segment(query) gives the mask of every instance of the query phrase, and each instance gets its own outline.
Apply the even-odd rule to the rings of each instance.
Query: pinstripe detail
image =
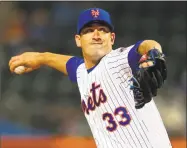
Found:
[[[145,131],[143,129],[141,123],[139,121],[140,121],[136,115],[136,113],[133,111],[133,109],[132,110],[137,119],[137,120],[139,122],[140,127],[142,128],[142,130],[144,133],[146,137],[149,142],[147,135],[145,134]],[[124,80],[124,76],[122,75],[121,78],[123,78],[123,80],[122,79],[120,84],[125,83],[128,80],[128,77]],[[128,101],[129,99],[127,99],[127,102],[128,102],[129,106],[131,106],[132,109],[132,103],[131,103]],[[126,95],[125,96],[128,98],[127,96],[129,96],[126,94],[126,91],[122,90],[122,92],[124,92]],[[127,57],[126,57],[126,60],[127,60]],[[130,97],[133,98],[133,96]],[[143,136],[142,138],[144,140]],[[146,142],[144,141],[146,145]],[[130,70],[129,73],[130,73]],[[126,86],[127,87],[128,85]],[[133,106],[133,107],[135,107]],[[136,128],[138,128],[136,127]],[[118,66],[117,67],[118,67]],[[119,71],[119,70],[118,70]],[[132,95],[132,94],[131,94]],[[136,124],[135,124],[136,125]],[[142,136],[142,135],[141,135]],[[149,143],[150,143],[150,142]]]
[[[103,137],[106,139],[103,141],[103,145],[105,142],[105,145],[104,146],[99,143],[99,145],[97,145],[97,146],[102,148],[106,146],[106,148],[114,148],[116,147],[116,143],[113,142],[115,141],[109,141],[109,138],[107,141],[105,134],[104,136],[104,132],[102,135],[99,129],[97,128],[97,124],[99,122],[95,121],[95,118],[91,118],[90,116],[86,116],[88,117],[88,121],[92,120],[93,122],[94,120],[94,124],[89,126],[91,127],[91,130],[94,126],[94,128],[92,131],[92,132],[95,136],[96,137],[96,141],[100,141],[101,143],[101,139],[99,138]],[[89,89],[91,88],[89,87],[90,83],[88,82],[96,82],[94,81],[89,79],[89,78],[93,78],[92,74],[91,74],[88,79],[89,80],[85,79],[86,84],[85,82],[83,85],[84,87],[85,85],[88,89],[86,94],[89,94],[90,93]],[[98,108],[97,115],[99,118],[96,119],[100,119],[100,123],[102,124],[102,128],[105,129],[104,125],[101,123],[103,122],[101,116],[102,112],[101,114],[100,108],[99,110]],[[98,131],[94,130],[96,128],[98,129],[96,130]],[[107,144],[109,143],[112,145]],[[97,136],[98,134],[98,138]]]
[[[107,128],[104,125],[103,122],[105,122],[102,119],[101,115],[102,115],[102,113],[106,112],[107,111],[107,108],[105,107],[105,104],[102,105],[105,107],[105,110],[102,110],[102,108],[101,108],[98,110],[100,112],[100,114],[98,114],[99,119],[99,116],[103,129]],[[113,148],[117,146],[118,147],[118,144],[116,144],[114,145],[112,144],[113,146],[112,146]],[[95,75],[95,81],[98,81],[98,79],[97,80]],[[123,146],[121,145],[121,148],[123,148]],[[108,134],[110,133],[107,130]],[[113,140],[116,143],[116,141]],[[101,112],[103,112],[101,113]],[[103,135],[105,137],[105,136]],[[109,135],[109,136],[111,136]],[[102,110],[102,111],[101,110]],[[107,141],[107,140],[106,140]],[[120,143],[121,144],[121,143]]]
[[[119,62],[120,60],[124,60],[126,58],[122,57],[124,58],[117,59],[116,61],[112,61],[107,64],[109,64],[114,63],[112,64]]]
[[[111,74],[117,74],[121,73],[121,72],[126,70],[127,69],[129,68],[127,67],[125,68],[121,68],[123,69],[118,70],[118,72],[116,71],[113,73]],[[124,72],[123,75],[127,74],[127,72]]]
[[[103,114],[101,112],[99,108],[97,114],[98,117],[100,117],[100,118],[97,118],[99,120],[101,126],[102,125],[103,128],[105,128],[104,125],[102,124],[102,118],[100,116]],[[101,137],[103,137],[104,138],[104,143],[106,144],[107,147],[110,147],[110,145],[108,145],[108,142],[107,143],[106,136],[103,135]],[[94,80],[91,80],[91,82],[97,82],[97,80],[96,80],[96,75]],[[97,124],[97,122],[95,122],[95,126]],[[94,78],[93,76],[91,76],[91,78]],[[100,131],[98,131],[100,133]],[[113,146],[112,147],[114,146],[112,143]],[[91,74],[92,75],[92,74]],[[93,118],[94,119],[94,118]],[[100,119],[100,120],[99,120]]]
[[[118,105],[116,106],[112,99],[114,97],[111,97],[111,93],[108,92],[110,92],[105,84],[109,84],[104,82],[106,82],[105,79],[105,75],[104,77],[102,72],[101,74],[101,78],[103,82],[102,85],[104,90],[105,87],[105,90],[107,93],[112,102],[112,104],[109,104],[108,102],[109,109],[110,107],[110,112],[113,112],[115,110],[113,109],[112,108],[110,105],[113,105],[115,109],[117,106],[118,108]],[[126,143],[121,136],[121,135],[118,130],[116,132],[118,133],[121,140],[125,142],[123,143]],[[123,131],[123,134],[126,138],[129,144],[128,138],[127,138],[125,133]],[[115,115],[114,118],[116,119]],[[108,86],[109,88],[109,85]],[[111,88],[110,89],[111,91]]]
[[[127,63],[122,63],[116,66],[114,66],[109,68],[110,70],[114,68],[117,68],[119,66],[123,66],[125,64],[129,64]],[[126,66],[126,68],[127,68],[127,67]],[[121,68],[121,70],[122,70],[122,69]]]
[[[121,57],[121,54],[120,56],[117,52],[116,55],[109,56],[108,58],[112,58]],[[124,52],[126,53],[122,55],[125,56],[127,53],[128,55],[128,52]],[[115,50],[120,50],[118,49],[117,49]]]
[[[133,111],[133,108],[132,110],[134,114],[136,116],[138,122],[139,122],[139,124],[141,127],[143,132],[143,131],[147,139],[149,142],[147,135],[145,134],[145,131],[143,130],[141,123],[139,121],[138,117],[136,116],[136,113]],[[120,84],[122,84],[122,82],[125,83],[128,80],[128,77],[124,80],[124,77],[122,76],[120,78],[123,79],[123,80],[121,80],[121,83]],[[126,99],[130,107],[131,106],[132,109],[132,106],[131,103],[128,101],[128,99]],[[127,96],[128,96],[124,90],[121,91],[124,92],[126,97],[128,98]],[[145,142],[146,145],[146,142],[144,141],[144,138],[142,137],[143,141]],[[133,98],[133,96],[131,96]],[[127,59],[127,58],[126,58]],[[118,71],[119,71],[119,70]],[[130,72],[129,72],[130,73]],[[131,95],[132,95],[132,94]],[[134,106],[133,106],[134,107]],[[136,127],[137,128],[137,127]],[[141,135],[142,136],[142,135]],[[150,143],[150,142],[149,143]]]
[[[145,132],[142,127],[141,123],[139,121],[138,117],[137,117],[135,112],[133,111],[132,107],[135,107],[130,104],[133,104],[128,101],[128,97],[126,96],[128,96],[125,91],[121,89],[122,93],[123,91],[126,97],[126,99],[128,103],[131,108],[132,111],[134,115],[133,118],[135,116],[137,118],[137,122],[138,120],[140,127],[141,125],[142,131],[143,131],[145,135],[147,140],[149,141],[147,136],[145,133]],[[140,134],[143,140],[147,147],[147,144],[142,136],[141,132]],[[124,79],[126,80],[121,80],[121,82],[125,83],[128,78]],[[134,123],[137,129],[138,131],[138,129],[135,123]],[[124,78],[122,75],[121,78]],[[132,96],[131,96],[132,98],[134,97]],[[108,74],[110,77],[109,73]],[[127,58],[126,57],[126,59],[127,59]],[[108,63],[109,63],[109,62],[108,61]],[[105,66],[106,66],[106,65],[105,64]],[[117,65],[117,67],[118,67],[118,66]],[[112,83],[112,80],[111,81]],[[121,84],[121,83],[120,82],[120,84]],[[114,84],[114,86],[115,86],[115,85]],[[117,89],[116,88],[116,90],[117,90]],[[151,142],[149,142],[149,143],[150,143]]]
[[[113,86],[115,89],[115,90],[118,94],[119,98],[121,98],[122,102],[123,100],[119,92],[118,91],[118,90],[113,82],[113,81],[109,73],[107,72],[109,71],[106,72],[111,81],[109,82],[112,82]],[[134,144],[135,142],[136,147],[140,147],[138,146],[137,145],[137,144],[134,140],[133,136],[128,129],[127,130],[129,134],[133,140]],[[129,125],[134,133],[135,137],[136,135],[136,140],[137,138],[141,147],[142,147],[142,146],[138,138],[137,137],[137,136],[134,131],[131,125]],[[135,122],[133,120],[133,118],[131,122]],[[106,67],[106,63],[105,66],[106,70],[107,68]],[[131,117],[133,116],[129,113],[131,116]],[[111,83],[108,84],[111,85]],[[126,98],[127,100],[129,99],[127,98]],[[116,99],[117,101],[119,100],[117,99]],[[118,104],[120,104],[119,101]],[[128,105],[127,108],[129,108]],[[125,103],[124,102],[124,104],[125,104]]]
[[[142,125],[139,121],[141,121],[137,116],[135,112],[132,110],[132,111],[134,115],[134,117],[138,118],[137,119],[138,124],[139,122],[139,126],[142,128],[142,132],[143,131],[148,142],[150,143],[150,142],[146,134],[145,133],[144,128],[143,130]],[[130,108],[134,107],[128,100],[127,101],[129,105],[130,106],[132,107]],[[148,144],[146,143],[144,137],[143,139],[141,132],[140,134],[141,136],[146,145]],[[126,92],[124,92],[125,94],[125,96],[127,96]],[[135,123],[135,125],[136,125],[136,124]],[[136,128],[137,128],[137,127],[136,126]]]
[[[121,140],[122,138],[122,141],[124,141],[122,137],[121,138],[121,135],[122,134],[122,136],[124,136],[128,142],[131,146],[132,147],[131,143],[130,143],[128,138],[125,132],[122,130],[122,133],[121,133],[120,135],[119,131],[117,131],[120,137]],[[105,85],[104,86],[110,97],[111,98],[115,98],[113,97],[111,97],[111,96],[108,89],[107,89]],[[115,104],[113,101],[111,102],[114,104]],[[115,116],[114,118],[116,119]],[[110,89],[111,91],[111,88]],[[111,99],[111,100],[112,100],[113,99]],[[115,105],[115,107],[116,107],[116,106]],[[112,110],[111,109],[111,111],[112,111]],[[116,135],[116,137],[117,137],[117,136]],[[126,142],[125,141],[125,143],[126,143]]]

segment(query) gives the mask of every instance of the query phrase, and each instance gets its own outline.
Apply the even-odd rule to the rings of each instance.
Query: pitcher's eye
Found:
[[[108,28],[102,27],[97,30],[100,31],[107,33],[110,31]]]
[[[89,33],[94,32],[94,30],[90,28],[86,28],[88,29],[83,29],[81,33],[81,34],[85,34]]]

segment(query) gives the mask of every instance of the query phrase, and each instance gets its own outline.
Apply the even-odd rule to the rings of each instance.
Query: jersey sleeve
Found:
[[[139,67],[138,63],[142,55],[138,53],[137,48],[138,50],[139,45],[144,41],[142,40],[140,41],[139,41],[132,46],[129,50],[128,55],[128,62],[133,74],[135,74],[135,73]]]
[[[77,82],[77,78],[76,73],[78,66],[84,62],[82,58],[77,57],[73,57],[71,58],[70,58],[66,64],[66,67],[69,78],[72,82]]]

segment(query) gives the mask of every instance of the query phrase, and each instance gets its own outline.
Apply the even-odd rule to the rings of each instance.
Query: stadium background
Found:
[[[108,10],[111,14],[117,36],[114,48],[121,46],[128,46],[142,39],[153,39],[159,42],[162,46],[167,58],[168,70],[168,79],[162,90],[159,90],[159,95],[154,99],[158,107],[170,137],[175,148],[185,148],[186,139],[186,113],[186,17],[186,2],[104,2],[62,2],[0,2],[0,77],[0,128],[1,144],[2,148],[60,148],[60,147],[67,148],[80,148],[95,147],[91,137],[91,133],[80,107],[80,99],[78,90],[76,85],[71,83],[63,74],[48,67],[43,67],[38,70],[28,74],[20,76],[11,74],[8,68],[8,62],[11,57],[26,51],[46,52],[46,51],[55,53],[76,55],[80,55],[81,51],[75,44],[74,37],[76,30],[76,25],[78,16],[82,9],[86,9],[90,7],[100,7]]]

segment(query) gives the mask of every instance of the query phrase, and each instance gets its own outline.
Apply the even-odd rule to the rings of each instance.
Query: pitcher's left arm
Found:
[[[132,80],[132,84],[131,89],[133,90],[135,101],[135,106],[137,109],[141,108],[147,103],[151,101],[153,97],[157,95],[157,90],[162,87],[163,84],[167,77],[167,72],[166,63],[164,55],[162,51],[161,45],[157,42],[153,40],[143,40],[139,46],[138,45],[137,51],[141,56],[140,61],[139,59],[138,64],[139,68],[134,72]]]

